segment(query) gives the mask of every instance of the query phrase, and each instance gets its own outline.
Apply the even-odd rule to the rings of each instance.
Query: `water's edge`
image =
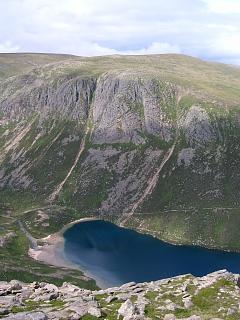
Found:
[[[97,278],[93,275],[87,270],[83,270],[79,265],[72,262],[66,258],[64,251],[65,240],[63,235],[65,231],[66,231],[74,225],[78,223],[89,221],[96,221],[100,219],[86,216],[86,218],[82,218],[71,222],[66,225],[59,231],[53,234],[51,234],[44,238],[37,239],[38,245],[37,247],[29,249],[28,253],[30,257],[37,261],[43,262],[43,263],[57,267],[77,270],[82,272],[84,280],[94,280],[99,288],[104,289],[107,287],[101,280]]]
[[[74,269],[82,272],[85,280],[89,279],[93,279],[96,283],[98,287],[103,289],[109,287],[108,284],[85,268],[80,264],[75,263],[66,257],[65,250],[65,242],[64,233],[69,229],[75,225],[79,223],[91,221],[95,221],[104,220],[96,217],[88,217],[79,219],[69,223],[62,228],[59,232],[52,234],[44,238],[38,240],[38,246],[35,248],[29,249],[29,255],[34,259],[42,262],[47,264],[70,269]],[[142,232],[136,228],[134,231],[144,234],[147,234],[152,236],[165,243],[177,246],[184,246],[184,244],[178,243],[170,243],[156,237],[146,232]],[[186,245],[189,247],[198,247],[204,249],[209,249],[213,251],[217,251],[236,252],[217,248],[209,248],[201,246],[195,245]],[[129,229],[129,228],[122,226],[119,228]]]

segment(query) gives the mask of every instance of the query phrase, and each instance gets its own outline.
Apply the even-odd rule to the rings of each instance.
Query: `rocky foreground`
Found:
[[[223,270],[199,278],[191,275],[187,275],[146,283],[137,284],[132,282],[121,286],[97,291],[92,291],[80,288],[66,282],[60,287],[47,283],[36,283],[27,284],[14,280],[7,282],[0,282],[0,317],[7,319],[20,320],[75,319],[122,319],[126,320],[137,319],[155,319],[172,320],[179,319],[198,320],[209,319],[213,320],[228,319],[240,319],[240,310],[239,305],[240,299],[239,276]]]

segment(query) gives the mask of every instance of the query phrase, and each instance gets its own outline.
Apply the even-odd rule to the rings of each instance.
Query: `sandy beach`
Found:
[[[80,270],[84,275],[87,279],[94,278],[85,271],[81,270],[79,266],[75,264],[70,262],[69,260],[65,258],[64,253],[64,241],[65,241],[63,236],[64,232],[72,226],[77,223],[86,221],[97,220],[96,218],[81,218],[83,219],[76,220],[66,225],[58,232],[50,235],[44,238],[38,239],[37,242],[40,243],[36,248],[30,248],[28,252],[29,256],[35,260],[40,261],[44,263],[58,267],[72,269]],[[96,281],[97,285],[101,287],[101,285],[97,279],[93,279]]]
[[[44,238],[40,239],[41,243],[43,243],[43,245],[39,245],[38,247],[34,248],[30,248],[28,253],[33,259],[52,265],[56,266],[61,267],[73,268],[75,266],[71,265],[71,263],[66,261],[64,258],[63,252],[64,246],[64,238],[59,234],[54,234]]]

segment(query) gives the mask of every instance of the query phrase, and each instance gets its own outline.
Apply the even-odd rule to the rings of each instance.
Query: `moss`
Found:
[[[138,297],[137,295],[132,295],[130,298],[131,302],[134,303],[137,301]]]
[[[147,293],[146,291],[145,297],[151,301],[154,301],[155,299],[159,294],[157,291],[148,291]]]
[[[145,315],[151,319],[159,319],[157,312],[156,307],[154,307],[154,306],[150,304],[146,306],[145,309]]]
[[[95,294],[95,299],[98,301],[100,301],[105,299],[109,296],[106,294],[97,294],[96,296]]]
[[[16,313],[22,312],[26,311],[26,308],[25,307],[13,306],[11,310],[11,312],[15,314]]]
[[[182,309],[177,309],[173,312],[176,317],[178,318],[182,317],[180,318],[185,317],[189,317],[193,314],[192,313],[190,310]]]
[[[51,300],[49,303],[50,306],[51,304],[51,308],[52,307],[56,310],[62,309],[65,305],[67,303],[62,300],[58,299],[55,300]]]
[[[35,310],[41,306],[41,302],[33,301],[35,300],[29,300],[25,301],[25,306],[13,306],[11,310],[12,313],[16,313],[23,312],[31,311]]]
[[[234,287],[234,283],[228,280],[224,279],[221,279],[215,283],[210,287],[205,288],[201,289],[197,295],[193,296],[192,300],[195,306],[197,307],[202,311],[207,311],[211,310],[212,313],[217,307],[218,307],[216,303],[219,291],[221,289],[227,288],[227,290],[231,290],[231,287]],[[221,306],[224,306],[224,304],[228,305],[228,299],[224,299],[224,301]]]
[[[90,315],[87,314],[87,315],[82,316],[81,319],[86,320],[93,320],[98,319],[100,318]]]

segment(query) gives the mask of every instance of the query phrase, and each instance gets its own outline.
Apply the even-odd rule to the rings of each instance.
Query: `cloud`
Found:
[[[84,55],[89,56],[110,55],[114,54],[131,55],[145,55],[150,54],[171,53],[181,53],[181,52],[180,48],[176,45],[171,45],[167,43],[165,43],[153,42],[149,47],[132,50],[118,50],[102,46],[101,46],[97,43],[86,43],[85,42],[83,51]]]
[[[130,54],[175,53],[182,53],[197,56],[206,59],[230,62],[240,60],[239,47],[240,42],[236,42],[237,36],[240,32],[240,22],[236,13],[240,10],[239,0],[157,0],[100,0],[33,0],[0,0],[0,51],[17,51],[70,53],[78,55]]]
[[[8,41],[8,40],[2,43],[0,43],[0,52],[7,53],[17,52],[21,49],[20,48],[18,45],[14,45],[10,42],[12,41]]]
[[[153,42],[149,47],[140,49],[138,50],[128,50],[122,53],[125,53],[123,54],[138,55],[156,54],[158,53],[181,53],[181,49],[176,45],[172,45],[168,43]]]
[[[215,13],[227,15],[225,14],[239,14],[240,12],[240,1],[238,0],[204,0],[206,3],[210,11],[211,11]]]
[[[232,34],[231,35],[227,34],[223,35],[215,40],[212,46],[212,49],[210,46],[210,50],[212,50],[214,54],[220,53],[224,56],[240,57],[240,34],[238,33]]]

